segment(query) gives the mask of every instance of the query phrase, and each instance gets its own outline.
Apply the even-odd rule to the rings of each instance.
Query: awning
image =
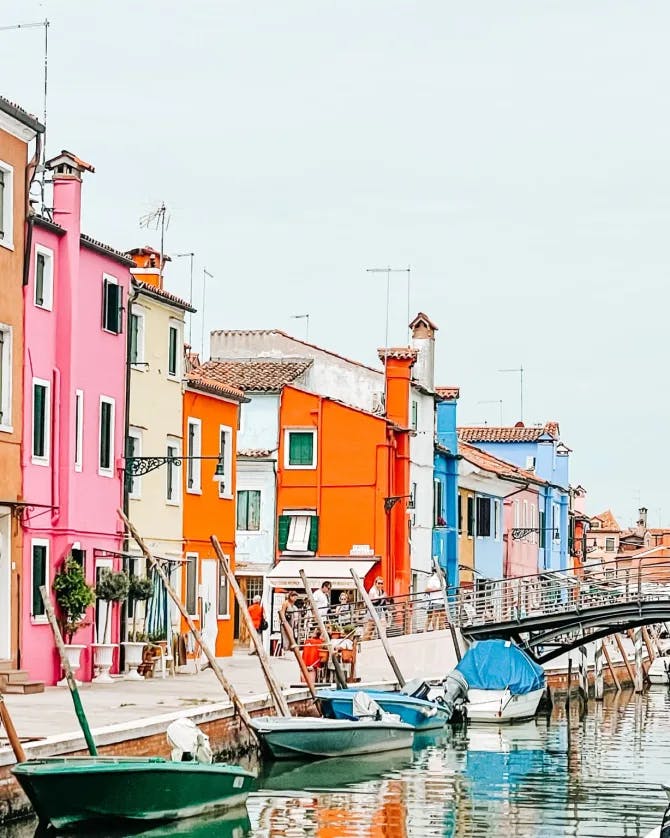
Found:
[[[356,587],[349,570],[354,569],[362,580],[381,559],[372,557],[365,559],[353,559],[348,557],[323,559],[281,559],[266,577],[274,587],[293,589],[299,589],[303,587],[299,571],[304,570],[311,584],[318,587],[325,581],[330,581],[334,589],[352,589]]]

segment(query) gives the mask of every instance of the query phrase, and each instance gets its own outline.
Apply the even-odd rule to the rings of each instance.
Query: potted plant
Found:
[[[128,671],[125,677],[129,680],[142,680],[143,676],[139,674],[138,669],[142,662],[143,656],[143,650],[148,639],[147,634],[136,632],[137,606],[138,602],[146,602],[152,595],[152,583],[149,577],[143,576],[131,576],[128,596],[136,603],[133,613],[132,629],[128,641],[123,642],[126,666]]]
[[[95,592],[93,587],[87,583],[82,565],[69,554],[65,558],[59,570],[55,575],[52,587],[59,610],[59,625],[66,644],[66,652],[70,666],[74,674],[80,665],[80,655],[85,645],[71,643],[78,630],[90,624],[85,618],[86,611],[95,601]],[[57,685],[67,685],[64,677]]]
[[[102,641],[91,644],[94,651],[94,663],[97,673],[93,680],[98,683],[111,683],[112,679],[109,672],[113,664],[114,649],[117,645],[110,642],[110,616],[113,603],[121,603],[127,599],[129,588],[129,576],[123,571],[115,572],[104,567],[100,572],[95,591],[98,600],[105,602],[105,617]]]

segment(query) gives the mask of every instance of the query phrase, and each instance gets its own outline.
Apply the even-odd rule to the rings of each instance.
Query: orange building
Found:
[[[183,527],[185,560],[182,572],[182,598],[204,637],[215,650],[216,656],[231,656],[233,647],[233,595],[221,570],[210,540],[212,534],[217,536],[224,553],[228,555],[234,570],[235,532],[235,457],[240,404],[247,400],[242,391],[213,380],[197,372],[197,368],[187,375],[183,410],[185,455],[182,468],[183,490]]]
[[[277,581],[289,573],[295,556],[308,574],[321,578],[318,562],[322,560],[369,557],[378,561],[368,563],[369,577],[381,572],[388,593],[396,596],[410,593],[409,515],[409,434],[410,370],[416,358],[415,349],[388,349],[386,357],[386,384],[387,416],[380,416],[292,386],[284,386],[280,406],[277,494],[277,557],[280,561],[271,575]],[[342,579],[349,577],[348,563],[342,565]]]

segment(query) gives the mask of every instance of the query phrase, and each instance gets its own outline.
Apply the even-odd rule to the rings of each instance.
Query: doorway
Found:
[[[218,572],[218,560],[201,560],[200,609],[201,628],[203,639],[214,652],[218,633],[217,610],[217,592],[219,579]]]
[[[11,512],[3,509],[0,513],[0,660],[7,660],[11,658],[11,632],[12,610],[11,592],[12,588],[10,536]]]
[[[107,610],[113,605],[109,602],[103,602],[96,598],[95,605],[95,626],[96,630],[95,643],[105,643],[104,633]],[[113,570],[113,561],[111,558],[107,559],[102,558],[96,560],[95,577],[96,584],[98,583],[102,569]],[[110,618],[110,633],[111,631],[111,616]]]

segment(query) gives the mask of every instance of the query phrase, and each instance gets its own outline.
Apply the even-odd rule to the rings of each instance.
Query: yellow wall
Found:
[[[472,498],[474,504],[475,493],[465,489],[459,488],[459,494],[461,509],[461,522],[459,525],[462,530],[459,534],[459,565],[474,569],[474,536],[467,536],[467,518],[468,498]],[[474,573],[461,567],[459,570],[459,584],[472,584],[474,577]]]

